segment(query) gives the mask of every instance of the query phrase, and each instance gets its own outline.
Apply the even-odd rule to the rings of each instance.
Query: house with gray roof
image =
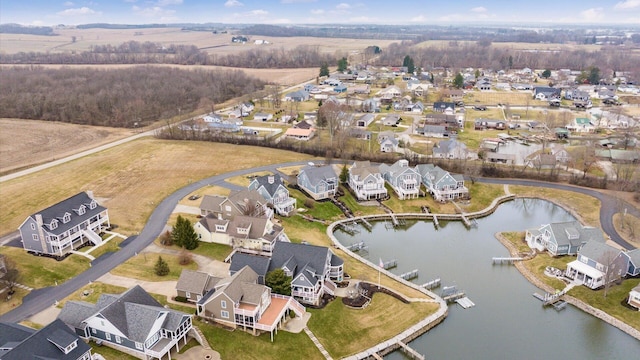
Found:
[[[469,151],[464,143],[461,142],[454,139],[440,141],[432,150],[434,158],[449,159],[467,159],[469,155]]]
[[[205,272],[183,269],[176,285],[177,296],[186,298],[189,302],[197,302],[220,281],[220,278],[214,277]]]
[[[61,258],[86,244],[97,245],[103,242],[99,234],[103,232],[110,227],[108,211],[95,200],[91,191],[79,193],[56,204],[31,215],[20,225],[19,229],[24,249],[33,253],[50,255]]]
[[[375,120],[375,116],[376,115],[368,113],[370,114],[365,114],[356,120],[356,126],[359,127],[367,127]]]
[[[565,275],[572,280],[588,287],[592,289],[596,289],[612,282],[616,281],[625,276],[628,268],[628,259],[622,251],[614,247],[603,242],[593,241],[588,241],[578,252],[577,259],[567,264]]]
[[[532,249],[542,251],[548,251],[552,256],[569,255],[576,255],[582,246],[589,242],[597,242],[604,243],[604,239],[602,230],[592,227],[585,227],[578,221],[570,221],[568,222],[554,223],[542,225],[541,227],[534,229],[530,229],[526,231],[525,239],[528,245]]]
[[[625,255],[628,259],[629,266],[627,271],[627,275],[632,277],[635,276],[639,276],[640,274],[640,249],[635,249],[625,253]]]
[[[399,141],[397,138],[393,137],[386,138],[382,140],[381,141],[379,136],[380,150],[382,152],[387,153],[396,152],[398,151]]]
[[[286,95],[285,94],[284,101],[286,101],[301,102],[309,100],[310,96],[309,92],[303,90],[299,90],[297,91],[291,92]]]
[[[35,330],[18,324],[8,323],[0,323],[0,359],[5,360],[25,360],[29,359],[56,360],[91,360],[92,356],[91,351],[91,347],[83,341],[67,326],[61,320],[55,320],[40,330]]]
[[[348,184],[355,194],[358,200],[384,199],[388,196],[384,178],[380,172],[379,166],[374,166],[368,161],[355,161],[349,169]]]
[[[469,191],[464,184],[464,179],[462,175],[456,174],[453,175],[439,167],[432,164],[420,164],[416,166],[416,171],[420,174],[422,183],[435,200],[441,202],[449,201],[460,198],[465,199],[469,197]]]
[[[315,200],[320,200],[329,198],[335,196],[338,185],[338,179],[334,168],[330,164],[325,166],[306,166],[302,168],[297,176],[297,182],[299,187]]]
[[[289,191],[285,185],[281,175],[266,175],[253,178],[248,187],[249,190],[254,190],[264,197],[268,205],[271,205],[279,215],[287,216],[296,209],[296,199],[290,196]]]
[[[640,285],[639,285],[635,287],[629,292],[629,295],[627,301],[628,304],[633,307],[640,311]]]
[[[330,249],[326,247],[304,244],[282,242],[276,244],[271,258],[267,258],[269,263],[268,272],[279,268],[284,270],[287,276],[291,277],[291,295],[301,303],[313,305],[318,305],[325,294],[334,295],[336,287],[335,282],[343,282],[344,272],[344,260],[332,253]],[[246,266],[250,266],[255,271],[257,265],[263,265],[259,256],[240,254],[235,253],[231,259],[230,273],[233,274]],[[258,269],[264,272],[264,266]],[[266,276],[266,271],[265,273],[257,275]]]
[[[210,195],[203,196],[200,205],[201,215],[206,216],[212,214],[214,218],[230,220],[237,215],[248,215],[260,217],[273,218],[273,210],[267,206],[267,201],[258,191],[254,190],[244,189],[246,190],[234,191],[228,196]]]
[[[179,351],[180,340],[186,346],[187,334],[192,331],[192,315],[164,307],[138,285],[118,295],[102,294],[95,304],[82,301],[67,301],[58,318],[74,330],[77,335],[86,340],[93,340],[117,349],[135,354],[139,357],[146,359],[150,357],[161,359],[174,348]]]
[[[272,293],[270,288],[258,282],[258,275],[250,266],[245,266],[229,277],[220,280],[197,304],[196,314],[201,317],[232,328],[251,329],[255,335],[257,331],[270,331],[272,342],[274,333],[280,324],[286,320],[288,312],[292,310],[299,316],[303,316],[306,310],[303,306],[290,296],[281,295]]]
[[[420,174],[413,168],[409,166],[408,160],[402,159],[391,165],[383,164],[379,167],[385,181],[391,186],[398,196],[400,200],[417,198],[419,196],[420,184]]]

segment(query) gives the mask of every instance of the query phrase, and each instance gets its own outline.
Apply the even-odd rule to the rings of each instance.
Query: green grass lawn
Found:
[[[312,216],[316,218],[334,221],[344,217],[344,216],[340,209],[335,206],[334,204],[329,201],[325,201],[319,202],[312,199],[303,194],[300,190],[290,189],[290,196],[297,199],[298,208],[303,208],[306,210],[301,214],[307,214]],[[313,207],[308,207],[304,204],[309,198],[313,203]]]
[[[503,185],[478,183],[472,184],[469,180],[465,183],[469,189],[471,200],[470,204],[467,206],[461,206],[465,212],[472,212],[481,210],[489,206],[494,199],[505,194]]]
[[[334,301],[321,310],[309,310],[312,314],[308,326],[331,355],[335,358],[340,358],[366,349],[392,337],[408,328],[437,310],[438,305],[433,303],[417,303],[404,304],[387,294],[375,293],[371,303],[366,309],[358,310],[348,308],[339,300]]]
[[[516,248],[518,252],[522,253],[526,252],[530,252],[531,250],[526,243],[525,238],[525,232],[521,231],[517,231],[515,232],[506,232],[500,233],[503,237],[511,242]]]
[[[549,277],[544,274],[544,271],[547,266],[551,266],[563,270],[567,269],[567,264],[576,258],[572,256],[552,257],[547,252],[536,255],[533,259],[523,262],[526,268],[531,272],[539,279],[546,284],[556,289],[561,290],[565,288],[565,283],[558,279]]]
[[[315,245],[330,246],[330,241],[326,235],[326,230],[327,226],[320,223],[307,220],[297,214],[286,218],[281,218],[281,221],[287,235],[292,242],[298,243],[302,241],[306,241]]]
[[[348,207],[352,210],[355,216],[367,215],[374,214],[385,214],[384,210],[379,206],[364,206],[359,203],[354,196],[345,185],[341,185],[345,195],[339,198]]]
[[[310,360],[319,359],[325,359],[307,335],[303,332],[295,334],[284,331],[279,331],[277,335],[274,335],[274,342],[271,342],[269,332],[256,337],[249,333],[239,330],[232,331],[215,325],[207,324],[194,320],[194,325],[198,326],[208,341],[211,347],[220,353],[222,359],[246,360],[253,359],[306,359]]]
[[[603,310],[608,314],[630,325],[636,329],[640,330],[640,316],[637,310],[631,309],[622,304],[626,304],[627,297],[631,289],[640,284],[640,279],[626,279],[619,285],[614,284],[609,287],[606,298],[604,295],[604,289],[596,290],[592,290],[584,286],[578,286],[569,291],[569,295],[573,296],[596,308]]]
[[[193,262],[184,266],[179,264],[179,256],[168,254],[146,253],[141,253],[131,258],[111,271],[115,275],[123,276],[136,279],[148,281],[160,281],[177,280],[179,277],[183,269],[197,270],[198,266],[197,263]],[[155,274],[154,267],[160,255],[168,264],[171,272],[165,276],[159,276]]]
[[[119,244],[125,240],[120,237],[115,236],[117,237],[112,238],[109,242],[97,248],[90,253],[90,255],[95,257],[96,258],[97,258],[108,252],[114,252],[119,250]]]
[[[198,247],[191,251],[195,254],[202,255],[212,259],[220,261],[224,261],[229,254],[231,253],[232,249],[231,247],[226,245],[213,243],[200,242]]]

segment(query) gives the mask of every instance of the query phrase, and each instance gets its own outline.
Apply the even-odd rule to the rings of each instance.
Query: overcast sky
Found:
[[[70,25],[100,22],[126,24],[161,23],[201,23],[210,22],[233,23],[301,24],[324,23],[375,24],[412,24],[487,23],[532,23],[615,24],[634,24],[640,26],[640,0],[571,0],[567,1],[537,0],[483,0],[479,1],[463,0],[436,1],[384,0],[215,0],[52,0],[1,0],[0,5],[0,23],[18,23],[28,25],[50,25],[63,24]]]

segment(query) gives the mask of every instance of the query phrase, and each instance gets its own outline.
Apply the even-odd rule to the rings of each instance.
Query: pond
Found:
[[[535,292],[543,293],[526,280],[515,267],[507,265],[492,265],[491,257],[510,256],[506,248],[495,239],[494,233],[506,231],[521,231],[548,223],[575,220],[568,212],[552,203],[535,199],[517,199],[500,205],[492,215],[478,220],[478,227],[467,230],[461,222],[440,223],[441,228],[436,230],[432,222],[422,221],[410,222],[400,230],[387,229],[383,222],[374,223],[371,233],[363,229],[353,236],[338,230],[335,235],[345,245],[365,241],[369,253],[361,254],[377,264],[380,258],[385,262],[396,258],[399,266],[391,270],[395,275],[419,269],[419,277],[413,281],[419,285],[440,277],[444,286],[454,285],[463,290],[476,306],[465,310],[457,304],[450,305],[447,320],[409,344],[428,359],[528,359],[541,358],[564,359],[624,359],[637,358],[640,353],[640,342],[610,325],[571,306],[559,312],[551,308],[543,308],[541,302],[531,295]],[[398,350],[384,358],[389,359],[404,359],[404,355]],[[437,295],[441,292],[439,288],[433,290]],[[639,316],[635,312],[629,316]]]

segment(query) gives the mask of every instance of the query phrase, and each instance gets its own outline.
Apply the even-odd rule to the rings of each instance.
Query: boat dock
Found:
[[[372,227],[372,226],[365,218],[361,218],[361,222],[362,221],[364,227],[369,231],[371,231]]]
[[[419,272],[417,268],[413,270],[402,274],[399,276],[405,280],[411,280],[416,278],[419,276]]]
[[[350,235],[354,235],[360,232],[357,228],[357,223],[353,222],[354,223],[345,223],[341,224],[341,227],[343,231]]]
[[[440,287],[441,283],[441,279],[439,278],[437,278],[421,285],[421,287],[422,287],[429,290],[432,289],[439,287]]]
[[[383,262],[383,267],[385,270],[389,270],[389,269],[397,267],[397,259],[393,259],[386,262]]]
[[[508,264],[513,264],[514,262],[524,260],[522,257],[493,257],[492,260],[492,264],[494,265],[499,264],[497,265]]]
[[[366,245],[364,241],[360,241],[362,242],[355,243],[348,246],[347,247],[348,250],[355,252],[363,250],[367,251],[368,250],[368,246]]]
[[[475,302],[474,304],[469,298],[466,296],[456,300],[455,301],[465,309],[475,306]]]
[[[439,229],[439,223],[438,219],[436,215],[433,215],[433,223],[436,229]]]
[[[425,359],[424,355],[421,354],[417,352],[417,351],[410,347],[406,344],[399,340],[398,343],[405,354],[409,356],[410,358],[414,359],[423,360]]]
[[[443,287],[442,293],[441,296],[444,300],[448,302],[452,302],[462,298],[466,296],[465,295],[464,291],[460,290],[455,286],[449,286],[447,287]]]

